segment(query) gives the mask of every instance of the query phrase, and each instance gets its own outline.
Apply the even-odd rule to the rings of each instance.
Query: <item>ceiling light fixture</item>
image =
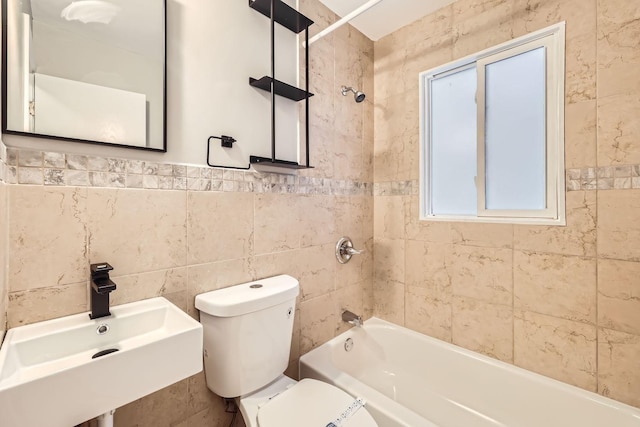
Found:
[[[120,7],[104,0],[81,0],[77,1],[74,1],[62,10],[60,17],[68,21],[79,21],[86,24],[89,23],[96,23],[109,24],[114,17],[121,11]]]

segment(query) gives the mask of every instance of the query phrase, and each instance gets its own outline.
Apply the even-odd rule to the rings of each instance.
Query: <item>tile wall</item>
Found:
[[[0,201],[7,200],[0,205],[0,244],[8,239],[8,327],[13,327],[88,310],[88,264],[108,260],[115,268],[111,275],[118,288],[111,296],[112,305],[163,295],[197,319],[193,298],[199,293],[263,277],[286,273],[299,278],[302,290],[298,301],[289,375],[297,376],[297,357],[346,329],[340,320],[341,308],[371,316],[373,309],[373,195],[373,105],[371,99],[359,105],[339,93],[342,84],[364,87],[373,96],[373,42],[348,26],[314,45],[311,67],[311,91],[316,94],[311,101],[312,169],[295,176],[222,170],[199,167],[60,153],[33,151],[10,147],[6,156],[8,185],[0,185]],[[117,410],[117,426],[227,426],[230,420],[219,398],[207,390],[202,373]],[[334,245],[342,235],[349,235],[357,246],[367,249],[367,254],[346,265],[336,263]],[[316,0],[303,0],[300,9],[317,23],[312,29],[316,32],[338,19]]]
[[[8,299],[7,272],[7,230],[7,194],[5,182],[6,158],[6,148],[0,140],[0,343],[2,342],[6,329],[7,319],[6,315],[7,311]]]
[[[637,118],[640,113],[640,51],[636,46],[640,31],[640,3],[620,0],[459,0],[375,43],[374,246],[376,258],[374,292],[376,314],[419,331],[635,406],[640,406],[640,282],[637,278],[640,271],[640,129]],[[557,227],[418,221],[419,150],[418,73],[561,21],[566,21],[566,109],[567,227]]]

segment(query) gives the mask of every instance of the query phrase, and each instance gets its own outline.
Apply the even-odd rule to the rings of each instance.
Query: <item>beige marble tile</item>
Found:
[[[381,239],[374,239],[374,257],[375,261],[374,268],[374,275],[376,283],[403,284],[405,280],[405,240]]]
[[[7,324],[8,328],[16,327],[33,323],[88,311],[88,282],[60,285],[53,287],[24,290],[9,293],[8,297]]]
[[[376,278],[373,284],[373,292],[374,306],[373,315],[399,325],[404,326],[405,322],[405,285],[400,283],[383,281]]]
[[[125,276],[111,276],[112,280],[116,283],[117,289],[110,294],[110,305],[117,305],[160,296],[165,296],[179,292],[183,292],[187,290],[187,267],[149,272]]]
[[[340,315],[337,308],[334,293],[329,293],[300,303],[300,354],[304,354],[327,341],[333,337],[337,328]]]
[[[514,251],[514,307],[518,309],[540,313],[571,320],[594,324],[596,320],[596,260],[593,259],[553,254],[543,254]]]
[[[6,331],[6,320],[8,301],[8,287],[6,270],[8,254],[7,255],[8,241],[8,237],[7,214],[8,210],[7,203],[7,194],[6,185],[0,181],[0,265],[4,266],[4,273],[0,275],[0,341],[2,340]],[[4,148],[1,144],[0,146],[0,151]]]
[[[180,191],[121,190],[107,189],[89,189],[88,199],[89,261],[94,262],[109,262],[114,268],[113,275],[124,275],[183,266],[186,264],[186,192]]]
[[[471,298],[459,297],[454,297],[452,303],[452,342],[463,347],[509,363],[513,362],[513,309],[509,306],[489,303]]]
[[[287,194],[259,194],[255,196],[254,239],[254,247],[256,255],[299,248],[301,244],[301,237],[303,232],[300,219],[303,214],[300,210],[300,202],[298,196]]]
[[[481,248],[458,245],[448,246],[448,256],[453,295],[469,297],[495,304],[512,304],[513,281],[512,276],[512,250],[508,249],[486,248]]]
[[[403,93],[407,91],[406,82],[406,68],[408,63],[406,45],[403,35],[397,33],[393,33],[376,42],[374,48],[374,57],[375,55],[374,70],[375,75],[374,84],[374,88],[376,96],[376,101],[384,100]]]
[[[316,138],[318,138],[317,130],[321,129],[332,134],[333,130],[334,103],[337,101],[343,101],[336,98],[333,75],[325,76],[314,75],[310,77],[310,91],[315,94],[310,100],[310,112],[309,121],[311,128],[316,131],[310,133]],[[310,147],[312,150],[316,147],[327,147],[327,144],[311,144]],[[314,156],[313,159],[320,159]],[[338,96],[343,97],[338,92]]]
[[[335,197],[322,195],[305,195],[298,198],[302,234],[301,235],[301,247],[307,247],[331,243],[335,244],[338,239],[336,231],[336,223],[340,220],[334,216],[335,210]]]
[[[114,415],[114,425],[117,425],[119,427],[140,427],[140,421],[142,418],[142,399],[139,399],[132,402],[117,409]]]
[[[87,246],[87,194],[85,189],[58,187],[35,187],[23,185],[9,186],[9,203],[8,207],[9,223],[9,243],[8,283],[12,292],[79,282],[89,277]]]
[[[368,319],[374,315],[375,311],[375,306],[374,285],[373,280],[365,281],[361,284],[363,293],[363,314],[362,312],[363,319]]]
[[[513,5],[511,0],[485,0],[481,1],[471,0],[463,0],[455,3],[453,13],[453,59],[461,58],[512,39],[512,15]]]
[[[452,238],[453,243],[469,246],[505,248],[511,248],[513,245],[513,240],[514,226],[510,224],[487,224],[454,222],[451,224]]]
[[[410,167],[412,163],[409,160],[412,144],[408,141],[412,139],[417,140],[419,133],[419,106],[417,90],[410,90],[399,95],[395,95],[381,101],[376,100],[374,107],[375,124],[374,157],[374,182],[380,182],[410,179],[412,174]]]
[[[398,32],[405,41],[404,45],[407,49],[410,59],[418,54],[422,55],[425,46],[441,47],[452,43],[452,27],[454,15],[460,16],[459,11],[454,12],[455,4],[442,7],[431,13],[402,28]]]
[[[514,248],[520,250],[592,257],[596,255],[596,191],[573,191],[566,193],[566,226],[534,226],[518,225],[514,226]]]
[[[640,263],[601,259],[598,262],[598,326],[640,335],[640,280]]]
[[[437,243],[452,243],[452,235],[451,222],[441,221],[428,221],[419,219],[419,197],[415,195],[405,197],[405,234],[407,239],[419,240]]]
[[[189,265],[220,261],[230,259],[245,258],[251,255],[253,240],[253,194],[249,193],[209,192],[188,192],[187,201],[187,261]]]
[[[452,336],[452,305],[450,299],[436,297],[427,288],[406,285],[405,320],[405,326],[418,332],[449,342],[451,342]]]
[[[427,294],[443,302],[450,302],[452,293],[451,278],[449,271],[448,259],[447,254],[450,250],[450,245],[446,244],[432,243],[419,241],[405,240],[405,285],[412,287],[420,287],[424,289]]]
[[[333,178],[335,173],[334,158],[332,154],[333,146],[330,142],[333,141],[334,136],[333,129],[327,124],[312,124],[310,127],[310,137],[313,141],[317,141],[321,143],[310,142],[310,161],[314,169],[309,171],[301,171],[299,176],[310,176],[326,178]],[[311,107],[312,110],[316,107]],[[315,95],[312,99],[317,97]]]
[[[597,233],[599,258],[607,258],[634,261],[640,261],[640,190],[611,190],[598,192],[597,206],[598,210],[598,228]]]
[[[595,98],[596,82],[596,0],[514,0],[513,31],[515,37],[523,35],[566,20],[566,77],[565,88],[568,103],[572,103]]]
[[[404,196],[383,196],[374,198],[374,235],[376,238],[399,239],[404,238],[405,215],[404,208]]]
[[[297,278],[301,276],[302,269],[299,261],[301,252],[300,248],[295,250],[277,252],[269,254],[257,256],[249,260],[250,262],[249,269],[253,277],[257,279],[269,277],[282,274],[287,274]]]
[[[635,1],[617,0],[597,0],[598,10],[597,24],[598,28],[598,98],[640,91],[640,53],[637,48],[637,40],[640,34],[640,6]]]
[[[566,43],[565,56],[565,101],[569,104],[596,99],[596,78],[597,74],[596,57],[596,46],[595,23],[594,22],[592,31],[574,36],[570,31],[574,27],[569,27]],[[577,10],[583,10],[579,5]],[[586,4],[594,2],[591,0]],[[589,6],[584,9],[588,10]]]
[[[520,36],[562,21],[567,21],[567,36],[568,38],[578,35],[595,32],[596,22],[596,0],[515,0],[513,17],[514,21],[514,36]]]
[[[344,180],[359,180],[363,172],[364,162],[363,142],[362,135],[363,131],[361,128],[359,137],[347,135],[343,132],[337,130],[334,132],[333,145],[334,178]],[[358,104],[362,110],[359,120],[363,123],[364,105],[366,103]],[[339,110],[336,114],[340,114]]]
[[[326,245],[309,247],[297,251],[295,258],[298,264],[298,277],[300,284],[302,301],[307,300],[335,291],[335,244],[328,244]]]
[[[565,106],[565,164],[567,168],[578,168],[591,167],[597,164],[597,151],[596,136],[597,132],[596,113],[596,99],[573,103]]]
[[[595,391],[597,382],[596,373],[596,327],[582,323],[534,313],[517,310],[514,314],[514,364],[521,367],[588,390]]]
[[[201,372],[188,378],[188,397],[189,413],[194,414],[207,408],[215,408],[217,405],[220,398],[207,388],[205,373],[206,372],[202,371]]]
[[[640,163],[640,149],[637,142],[640,135],[640,124],[637,119],[640,114],[640,90],[598,99],[598,166],[604,166],[622,164],[635,164]]]
[[[313,54],[309,54],[309,74],[315,76],[322,76],[327,79],[333,78],[335,65],[334,46],[334,38],[330,34],[326,37],[324,37],[313,44]],[[304,47],[301,51],[302,58],[304,58]]]
[[[336,231],[337,235],[341,236],[345,235],[357,240],[373,238],[374,208],[374,198],[371,196],[337,196],[336,201],[335,211]]]
[[[202,264],[188,267],[188,284],[187,282],[189,296],[188,313],[197,319],[200,313],[195,308],[195,296],[206,292],[251,281],[255,278],[252,274],[249,259],[236,259],[238,260],[223,261],[215,263]]]
[[[189,379],[186,379],[162,389],[141,399],[142,410],[141,413],[141,424],[152,426],[169,426],[177,423],[188,417],[189,413],[188,399],[189,395],[188,391]]]
[[[640,355],[640,336],[607,329],[599,329],[598,344],[598,392],[606,396],[640,408],[640,371],[638,367],[638,355]]]

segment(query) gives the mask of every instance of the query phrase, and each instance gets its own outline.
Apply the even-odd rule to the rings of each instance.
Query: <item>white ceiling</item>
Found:
[[[375,41],[420,18],[442,7],[454,2],[456,0],[382,0],[382,1],[350,22],[351,26],[352,25],[373,41]],[[319,0],[335,13],[341,17],[346,15],[362,5],[368,2],[368,0]]]

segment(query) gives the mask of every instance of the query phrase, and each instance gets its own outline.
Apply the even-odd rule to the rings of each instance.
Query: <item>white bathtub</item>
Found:
[[[364,397],[367,401],[366,407],[381,427],[401,426],[416,427],[494,427],[498,426],[519,427],[640,427],[640,410],[601,396],[426,336],[373,317],[361,328],[354,328],[300,357],[300,376],[314,378],[336,385],[356,397]],[[353,341],[352,351],[345,351],[345,342],[350,337]]]

